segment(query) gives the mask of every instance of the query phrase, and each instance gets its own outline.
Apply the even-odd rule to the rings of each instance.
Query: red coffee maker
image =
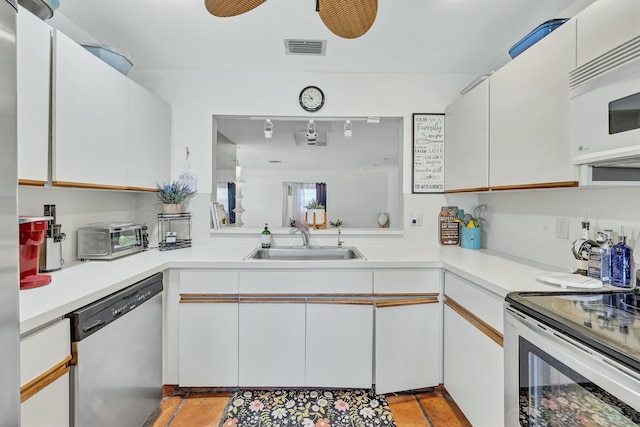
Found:
[[[38,275],[40,246],[45,239],[48,226],[48,221],[53,217],[33,217],[21,216],[19,219],[19,252],[20,274],[20,289],[28,289],[35,288],[49,284],[51,281],[51,275]]]

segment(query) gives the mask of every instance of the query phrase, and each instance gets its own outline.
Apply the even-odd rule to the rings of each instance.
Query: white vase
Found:
[[[163,213],[168,214],[178,214],[182,212],[182,204],[163,204]]]
[[[307,209],[307,213],[306,220],[308,224],[313,225],[320,225],[324,224],[325,220],[325,209]]]

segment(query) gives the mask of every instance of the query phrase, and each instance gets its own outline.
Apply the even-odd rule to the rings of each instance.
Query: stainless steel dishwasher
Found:
[[[71,320],[71,332],[75,363],[71,370],[71,411],[72,425],[76,427],[141,427],[160,403],[162,386],[162,273],[158,273],[131,286],[73,312],[68,315]]]

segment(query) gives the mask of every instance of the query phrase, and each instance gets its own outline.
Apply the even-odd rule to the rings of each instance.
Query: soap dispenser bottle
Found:
[[[264,248],[270,248],[271,244],[271,233],[268,228],[268,224],[266,222],[265,225],[264,229],[261,234],[261,247]]]
[[[627,244],[623,228],[620,234],[620,240],[617,244],[613,246],[611,254],[611,284],[615,286],[626,288],[631,288],[635,287],[635,278],[633,278],[635,271],[633,256],[633,251]]]

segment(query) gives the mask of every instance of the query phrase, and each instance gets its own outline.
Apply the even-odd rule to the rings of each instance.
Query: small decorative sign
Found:
[[[413,130],[412,134],[413,150],[412,193],[444,193],[444,114],[423,114],[413,113]]]

